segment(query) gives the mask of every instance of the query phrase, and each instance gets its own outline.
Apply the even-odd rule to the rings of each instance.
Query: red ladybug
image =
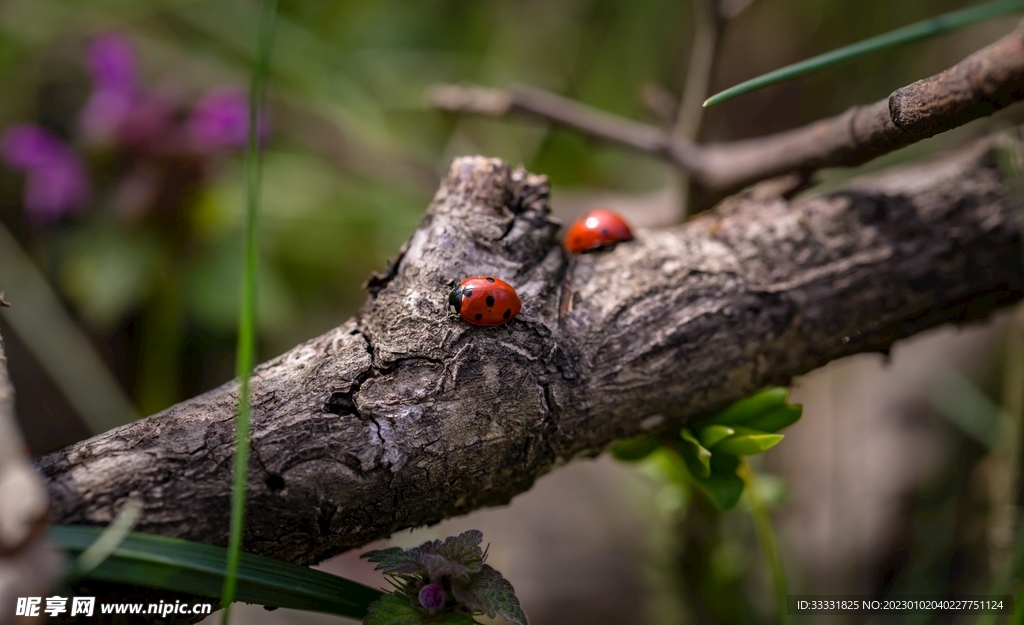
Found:
[[[452,313],[460,316],[469,323],[482,326],[494,326],[508,323],[520,312],[521,302],[514,288],[503,280],[487,276],[464,278],[448,297],[448,308]]]
[[[571,253],[585,253],[613,246],[618,243],[633,240],[632,232],[623,218],[612,210],[597,208],[586,213],[576,220],[569,229],[565,239],[565,247]]]

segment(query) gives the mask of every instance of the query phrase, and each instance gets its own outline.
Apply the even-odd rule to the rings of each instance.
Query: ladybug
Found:
[[[586,213],[576,220],[569,229],[565,239],[565,247],[571,253],[585,253],[611,247],[618,243],[633,240],[632,232],[623,218],[612,210],[597,208]]]
[[[448,310],[473,325],[488,326],[495,326],[510,322],[521,310],[521,302],[514,288],[502,280],[488,276],[464,278],[448,297]]]

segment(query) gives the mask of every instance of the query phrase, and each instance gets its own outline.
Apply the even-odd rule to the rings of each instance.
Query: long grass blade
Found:
[[[217,599],[225,577],[227,549],[178,539],[132,532],[86,576],[92,579],[188,593]],[[241,553],[236,574],[236,600],[268,606],[324,612],[357,619],[364,617],[370,604],[382,597],[381,592],[343,578],[305,567],[257,555]],[[50,527],[49,538],[72,557],[84,552],[100,538],[103,528],[59,525]]]
[[[773,71],[744,82],[713,95],[704,102],[705,108],[740,95],[849,61],[869,53],[912,43],[966,26],[1024,10],[1024,0],[998,0],[948,13],[903,27]]]
[[[222,601],[224,608],[221,621],[223,625],[228,625],[231,605],[235,598],[244,522],[249,454],[249,390],[250,376],[255,363],[255,330],[257,267],[258,252],[257,231],[260,197],[261,170],[260,165],[260,124],[263,95],[267,75],[279,0],[263,0],[258,28],[255,63],[249,92],[248,135],[245,164],[247,208],[245,226],[244,275],[242,288],[236,372],[240,381],[238,414],[236,424],[236,447],[231,522],[226,575],[223,580]]]

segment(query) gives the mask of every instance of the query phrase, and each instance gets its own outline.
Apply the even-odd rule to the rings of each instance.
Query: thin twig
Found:
[[[703,102],[709,93],[711,78],[718,54],[718,47],[726,21],[720,16],[715,0],[693,0],[695,30],[686,75],[685,83],[673,132],[674,142],[697,142],[702,124],[704,110]],[[690,176],[683,172],[679,182],[683,219],[698,211],[694,209],[695,200],[694,193],[700,191],[691,186]]]
[[[694,36],[687,68],[685,82],[675,126],[673,131],[677,139],[696,141],[702,122],[704,109],[703,102],[707,95],[716,58],[719,40],[725,21],[718,16],[713,0],[695,0],[693,4],[695,29]]]
[[[977,52],[946,71],[897,90],[887,98],[869,105],[851,108],[843,114],[802,127],[762,138],[699,146],[688,140],[670,137],[662,128],[629,120],[541,90],[516,86],[504,89],[449,85],[435,86],[429,95],[433,106],[441,110],[495,116],[522,113],[574,129],[598,140],[610,142],[663,158],[690,175],[693,181],[717,196],[725,196],[755,182],[794,171],[809,173],[824,167],[853,166],[991,114],[1024,98],[1024,31],[1018,30]]]

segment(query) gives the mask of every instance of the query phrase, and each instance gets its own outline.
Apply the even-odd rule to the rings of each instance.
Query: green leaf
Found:
[[[611,452],[614,457],[620,461],[631,462],[642,460],[658,449],[661,443],[655,436],[644,435],[616,442],[611,448]]]
[[[948,13],[903,27],[773,71],[744,82],[711,96],[703,103],[706,107],[752,91],[849,61],[869,53],[915,42],[975,23],[995,18],[1018,11],[1024,10],[1024,0],[997,0],[988,3]]]
[[[461,565],[471,572],[479,571],[483,563],[484,554],[480,546],[484,536],[479,530],[471,529],[457,536],[446,538],[442,544],[437,548],[437,554],[451,561]]]
[[[777,432],[797,422],[802,416],[802,405],[787,405],[776,409],[753,420],[746,423],[746,427],[764,432]]]
[[[492,618],[498,615],[517,625],[527,625],[527,618],[523,610],[511,584],[495,568],[485,564],[478,573],[474,574],[468,582],[454,582],[452,588],[453,595],[461,603],[472,611],[481,612]]]
[[[472,572],[470,568],[457,561],[453,561],[438,554],[423,554],[422,560],[426,566],[428,577],[434,581],[438,581],[442,576],[455,577],[466,577]]]
[[[764,452],[778,444],[785,437],[780,434],[769,433],[742,427],[736,427],[736,434],[725,439],[716,444],[712,451],[716,454],[726,454],[734,456],[741,456],[754,455]]]
[[[464,612],[457,611],[455,612],[447,612],[436,615],[435,618],[440,620],[432,620],[431,623],[437,623],[440,625],[479,625],[479,623],[468,614]]]
[[[768,412],[785,405],[789,390],[779,387],[774,387],[759,392],[751,396],[734,403],[704,422],[709,424],[734,425],[742,425]]]
[[[404,596],[396,594],[387,594],[378,601],[371,605],[364,621],[364,625],[421,625],[425,623],[425,614],[411,605],[410,601]]]
[[[370,562],[377,563],[375,570],[383,571],[387,575],[417,574],[425,570],[421,557],[421,548],[406,550],[399,547],[391,547],[386,549],[370,551],[360,555],[360,558],[365,558]]]
[[[724,425],[713,424],[705,427],[700,428],[698,436],[701,443],[705,448],[710,448],[720,441],[735,433],[734,429]]]
[[[744,487],[742,479],[737,475],[736,470],[739,465],[738,457],[722,454],[713,454],[711,461],[711,471],[708,477],[691,476],[697,485],[714,503],[720,510],[728,510],[734,507],[739,501],[742,495]]]
[[[87,574],[86,578],[201,595],[218,599],[225,574],[227,549],[178,539],[131,532],[107,558]],[[241,553],[237,578],[236,600],[261,605],[323,612],[359,619],[363,618],[371,604],[381,598],[383,593],[352,581],[309,568],[253,554]],[[50,528],[49,538],[72,558],[83,552],[100,536],[102,529],[97,527],[55,525]]]
[[[710,464],[712,453],[702,445],[692,434],[688,428],[684,428],[680,433],[683,442],[681,446],[681,454],[688,468],[695,476],[706,477],[710,474],[711,469]]]

